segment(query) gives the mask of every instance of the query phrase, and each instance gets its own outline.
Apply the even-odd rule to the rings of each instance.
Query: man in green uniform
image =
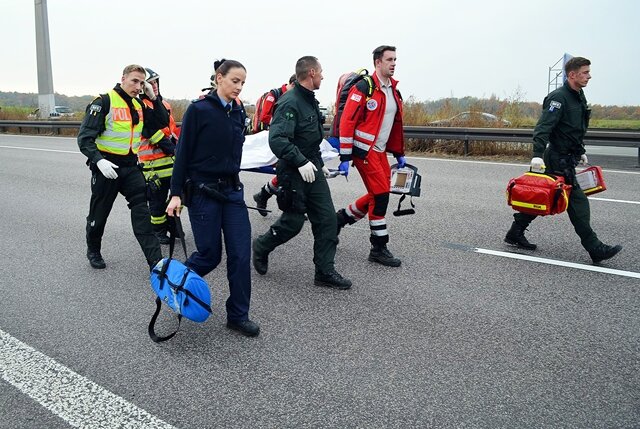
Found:
[[[318,104],[313,91],[319,89],[322,79],[322,68],[317,58],[309,55],[299,59],[296,64],[296,82],[294,87],[279,98],[270,126],[269,143],[272,152],[278,157],[277,174],[279,189],[277,193],[278,206],[284,212],[266,233],[253,241],[253,266],[259,274],[264,275],[268,269],[268,255],[278,246],[288,241],[299,233],[304,223],[306,213],[311,224],[314,240],[315,285],[340,289],[349,289],[353,283],[343,277],[335,270],[334,261],[338,241],[336,232],[337,226],[335,211],[326,177],[329,172],[322,160],[319,146],[323,138],[323,128]]]
[[[575,168],[579,163],[588,164],[583,140],[589,124],[590,111],[582,88],[586,87],[590,78],[590,61],[582,57],[573,57],[565,65],[566,81],[562,87],[548,94],[544,101],[542,114],[535,128],[533,136],[533,157],[531,161],[532,171],[548,171],[552,173],[563,175],[567,183],[572,185],[567,212],[576,232],[581,239],[581,243],[595,263],[611,258],[623,248],[619,245],[609,246],[599,240],[590,225],[590,210],[589,201],[575,179]],[[537,216],[518,212],[514,214],[514,221],[504,240],[506,242],[524,249],[535,250],[537,246],[529,242],[524,235],[525,230]]]

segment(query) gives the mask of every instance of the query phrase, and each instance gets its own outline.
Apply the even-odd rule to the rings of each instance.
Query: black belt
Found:
[[[551,145],[549,145],[549,150],[553,152],[562,156],[580,156],[572,152],[560,151],[553,146]]]
[[[136,155],[131,153],[124,155],[111,154],[111,153],[100,151],[103,158],[112,162],[120,167],[134,167],[138,165],[138,159]]]
[[[240,183],[239,178],[236,174],[235,176],[228,176],[215,179],[204,182],[203,183],[209,186],[212,186],[220,188],[225,187],[235,187]]]

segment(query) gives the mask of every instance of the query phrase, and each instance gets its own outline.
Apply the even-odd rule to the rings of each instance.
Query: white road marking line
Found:
[[[86,378],[61,365],[54,360],[18,340],[0,329],[0,377],[53,413],[74,427],[91,428],[112,428],[116,427],[137,428],[163,428],[170,429],[174,427],[112,393]]]
[[[522,167],[525,169],[529,169],[529,164],[510,163],[490,161],[470,160],[452,159],[442,158],[424,157],[406,156],[405,158],[409,160],[410,159],[431,161],[452,162],[463,163],[482,164],[504,166],[515,166]],[[640,172],[620,170],[602,169],[608,173],[615,173],[636,175],[640,175]]]
[[[640,204],[640,202],[639,201],[621,200],[612,199],[596,197],[589,197],[590,200],[597,200],[602,201],[615,202],[633,204]]]
[[[498,251],[487,249],[477,248],[473,248],[473,251],[478,253],[523,260],[546,264],[566,267],[615,275],[640,279],[640,273],[607,268],[594,265],[581,264],[557,260],[537,257],[509,252]]]
[[[75,137],[58,136],[48,135],[49,136],[41,135],[34,135],[14,134],[3,134],[0,138],[1,140],[3,137],[7,139],[11,138],[12,139],[16,137],[21,138],[27,139],[36,138],[57,139],[68,140],[77,140],[77,138]]]
[[[0,145],[0,148],[16,149],[23,150],[40,151],[51,152],[66,153],[77,154],[82,155],[82,153],[78,151],[56,150],[52,149],[34,148],[22,147],[8,146]]]

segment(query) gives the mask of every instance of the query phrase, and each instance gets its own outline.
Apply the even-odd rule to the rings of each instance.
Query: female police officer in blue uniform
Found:
[[[220,264],[223,236],[227,255],[227,276],[231,293],[226,303],[227,315],[227,327],[248,336],[258,336],[260,327],[248,318],[251,290],[250,260],[251,256],[251,229],[242,185],[238,177],[244,140],[243,132],[246,114],[242,105],[237,99],[245,82],[247,69],[237,61],[223,59],[214,63],[216,88],[203,98],[192,103],[188,108],[183,119],[181,133],[177,149],[171,185],[171,199],[166,211],[169,216],[179,215],[183,197],[187,196],[185,203],[189,208],[189,216],[197,250],[188,258],[186,265],[203,277]]]

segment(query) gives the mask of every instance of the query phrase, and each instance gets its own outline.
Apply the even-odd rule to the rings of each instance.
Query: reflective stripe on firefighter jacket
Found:
[[[140,144],[141,134],[143,127],[143,114],[142,107],[138,100],[134,98],[132,102],[138,113],[139,118],[139,122],[135,127],[132,123],[131,112],[125,100],[114,90],[107,92],[110,99],[110,109],[105,118],[105,131],[97,137],[95,141],[99,151],[120,155],[126,155],[132,152],[137,154]]]
[[[141,144],[138,153],[139,160],[143,165],[143,172],[147,180],[153,180],[155,175],[159,178],[171,177],[173,171],[174,157],[165,153],[157,144],[160,141],[165,138],[171,139],[173,136],[177,141],[177,126],[171,112],[171,106],[167,101],[161,100],[169,113],[169,126],[157,131],[148,139],[142,138]],[[143,101],[148,108],[153,109],[153,102],[145,97]]]
[[[354,156],[360,158],[365,158],[376,141],[383,121],[386,105],[386,95],[380,88],[380,83],[376,74],[374,72],[373,77],[375,88],[371,97],[367,98],[367,94],[360,91],[357,84],[352,87],[347,98],[341,118],[339,127],[340,141],[340,160],[349,160]],[[404,155],[403,112],[402,98],[396,88],[398,81],[390,78],[393,90],[394,97],[397,104],[397,110],[386,146],[386,151],[395,155]]]

